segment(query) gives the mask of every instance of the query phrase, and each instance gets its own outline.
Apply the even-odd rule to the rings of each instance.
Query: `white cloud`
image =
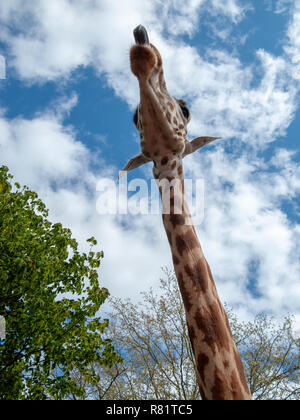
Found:
[[[250,9],[252,8],[249,2],[245,2],[233,0],[213,0],[210,2],[212,5],[212,13],[213,13],[218,16],[218,15],[222,14],[228,17],[235,23],[236,23],[242,20],[245,16],[245,12]]]
[[[67,96],[60,97],[53,102],[48,105],[47,114],[49,116],[51,115],[57,117],[58,121],[63,122],[66,118],[70,116],[71,111],[77,106],[79,100],[78,95],[74,92],[72,93],[71,93]]]
[[[297,106],[296,99],[297,88],[290,75],[290,65],[282,57],[275,57],[263,50],[258,50],[256,68],[252,65],[245,68],[237,57],[233,57],[224,51],[208,50],[206,58],[201,57],[195,49],[185,45],[170,46],[166,45],[162,47],[164,53],[166,70],[169,89],[175,96],[189,99],[193,118],[189,128],[192,136],[207,135],[213,135],[225,137],[237,137],[250,145],[261,146],[268,142],[273,141],[279,136],[284,135],[294,115]],[[259,69],[262,75],[259,81],[256,75]]]
[[[6,62],[4,57],[0,54],[0,79],[5,79],[6,77]]]
[[[203,176],[205,180],[205,214],[204,223],[198,230],[208,260],[211,264],[220,293],[224,300],[242,307],[242,312],[247,308],[249,312],[256,313],[260,311],[274,311],[282,316],[287,312],[298,313],[298,303],[300,299],[300,287],[299,283],[300,265],[298,254],[300,239],[300,225],[289,220],[280,206],[300,192],[299,174],[299,166],[293,159],[293,154],[279,149],[271,163],[276,166],[274,172],[268,164],[254,157],[250,164],[248,155],[225,154],[223,148],[219,147],[190,157],[186,165],[187,175],[195,178]],[[256,269],[254,273],[250,270],[254,263]]]
[[[293,64],[293,75],[296,80],[300,83],[300,5],[299,1],[295,0],[292,9],[292,16],[287,31],[288,42],[285,48],[285,52],[287,53],[291,60]]]
[[[122,61],[122,55],[127,58],[128,41],[132,36],[132,32],[134,25],[138,24],[142,15],[148,16],[149,2],[141,2],[137,3],[130,0],[123,2],[112,0],[91,1],[87,0],[75,2],[67,0],[54,0],[50,2],[43,0],[27,3],[15,0],[8,4],[0,4],[0,13],[3,22],[15,25],[19,30],[17,35],[14,31],[3,30],[2,34],[10,47],[13,58],[13,62],[22,78],[37,78],[53,79],[67,74],[78,66],[93,64],[100,66],[100,70],[108,66],[111,70]],[[23,24],[30,19],[30,26]]]
[[[0,122],[1,126],[1,137],[0,141],[1,159],[2,163],[7,164],[12,172],[19,178],[24,179],[24,173],[27,182],[35,188],[39,189],[43,186],[52,182],[62,182],[75,176],[79,171],[82,172],[86,160],[89,154],[88,150],[79,142],[74,140],[72,130],[61,126],[52,116],[45,115],[31,120],[25,120],[21,118],[17,118],[11,121],[1,118]]]
[[[289,8],[293,7],[295,0],[279,0],[275,1],[275,13],[283,13],[289,10]]]
[[[188,0],[184,2],[180,0],[167,0],[163,1],[157,0],[153,2],[155,6],[154,10],[161,23],[160,29],[165,31],[171,35],[178,35],[187,34],[191,36],[197,32],[199,27],[204,24],[204,17],[202,20],[202,14],[208,13],[214,17],[215,25],[218,26],[218,19],[221,17],[230,21],[230,23],[236,23],[243,19],[245,13],[248,8],[247,3],[237,0]]]

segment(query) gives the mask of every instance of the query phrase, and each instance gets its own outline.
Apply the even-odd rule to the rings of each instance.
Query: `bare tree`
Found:
[[[111,369],[99,366],[99,382],[97,386],[90,386],[87,379],[87,398],[96,399],[122,399],[135,400],[160,399],[189,400],[200,399],[195,373],[195,365],[186,326],[184,309],[175,276],[171,271],[164,269],[165,276],[160,281],[161,295],[156,295],[153,290],[142,293],[142,302],[135,304],[131,300],[110,299],[111,306],[109,336],[123,358],[123,364],[115,363]],[[300,395],[299,384],[299,358],[300,340],[294,337],[292,316],[288,316],[281,325],[276,324],[273,318],[267,315],[258,315],[251,323],[240,322],[230,308],[226,307],[234,336],[244,363],[249,383],[254,399],[261,400],[270,399],[274,400],[291,399],[298,399]]]
[[[255,399],[260,400],[276,400],[299,399],[300,395],[300,340],[296,338],[293,329],[293,317],[287,316],[282,323],[278,325],[273,318],[265,314],[261,314],[256,317],[253,322],[243,323],[239,322],[237,318],[231,310],[227,308],[234,336],[245,366],[248,382]]]

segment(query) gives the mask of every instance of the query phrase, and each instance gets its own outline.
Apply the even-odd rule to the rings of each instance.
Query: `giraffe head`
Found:
[[[144,27],[140,25],[135,29],[134,33],[136,44],[130,49],[130,59],[131,69],[133,73],[138,79],[140,88],[140,103],[136,111],[134,119],[136,126],[140,133],[142,153],[148,158],[155,161],[160,156],[167,154],[176,154],[180,155],[183,153],[185,140],[187,133],[187,125],[190,120],[190,113],[184,101],[178,100],[171,96],[167,89],[164,76],[162,59],[160,54],[156,47],[149,43],[147,33]]]
[[[164,76],[162,59],[160,54],[156,47],[150,43],[146,29],[140,24],[134,31],[135,45],[132,46],[130,52],[130,63],[132,72],[138,79],[140,90],[140,102],[136,110],[134,117],[134,122],[140,134],[141,144],[141,154],[131,159],[123,170],[129,171],[149,161],[153,161],[156,168],[159,167],[168,166],[168,163],[174,165],[174,160],[179,160],[211,141],[217,139],[212,137],[200,137],[190,142],[186,140],[187,132],[187,126],[191,118],[190,112],[185,101],[181,99],[176,99],[168,92]]]

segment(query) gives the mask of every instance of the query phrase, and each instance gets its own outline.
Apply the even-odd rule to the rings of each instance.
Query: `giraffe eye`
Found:
[[[133,121],[136,127],[137,127],[138,121],[138,109],[136,109],[133,119]]]
[[[180,104],[179,104],[184,117],[188,120],[190,115],[190,112],[188,108],[187,107]]]

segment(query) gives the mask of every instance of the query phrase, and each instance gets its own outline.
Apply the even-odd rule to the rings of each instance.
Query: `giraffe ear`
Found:
[[[150,162],[151,159],[146,158],[141,152],[140,154],[130,159],[126,165],[122,170],[120,173],[119,178],[119,179],[124,175],[123,172],[129,172],[141,166],[146,163]]]
[[[220,139],[222,138],[220,137],[198,137],[189,142],[187,141],[185,149],[183,156],[184,157],[189,154],[193,153],[197,150],[208,144],[213,141]]]

